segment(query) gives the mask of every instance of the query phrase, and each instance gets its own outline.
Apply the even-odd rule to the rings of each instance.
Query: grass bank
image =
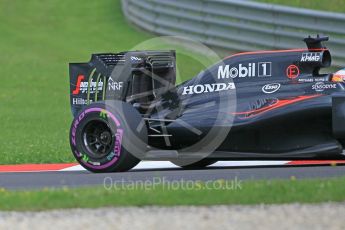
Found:
[[[17,210],[21,211],[26,210],[41,210],[73,208],[90,208],[105,207],[128,206],[142,206],[153,205],[164,206],[187,205],[224,205],[238,204],[242,205],[296,203],[345,202],[345,177],[330,179],[319,179],[297,180],[293,178],[289,180],[257,181],[229,181],[219,180],[206,185],[204,182],[196,182],[188,185],[186,184],[173,185],[164,184],[146,185],[146,187],[130,185],[123,186],[106,183],[106,187],[95,187],[71,189],[66,188],[58,189],[45,189],[37,191],[11,191],[3,189],[0,190],[0,210]]]

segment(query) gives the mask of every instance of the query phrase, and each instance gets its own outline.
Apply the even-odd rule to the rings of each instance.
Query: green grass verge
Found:
[[[0,119],[1,123],[0,136],[1,155],[0,164],[35,163],[70,162],[74,160],[70,152],[68,136],[72,116],[70,111],[69,98],[69,85],[68,62],[84,62],[89,60],[91,53],[106,52],[118,52],[130,49],[151,36],[134,28],[126,22],[122,14],[120,0],[104,0],[100,1],[86,0],[62,1],[57,0],[43,1],[38,0],[24,1],[0,0],[0,51],[0,71],[2,88],[0,92]],[[183,78],[179,81],[186,80],[185,76],[192,76],[201,69],[191,59],[178,57],[178,63],[188,67],[182,74]]]
[[[181,189],[173,190],[167,190],[168,187],[162,185],[150,187],[152,189],[142,190],[144,189],[132,190],[123,188],[118,190],[113,189],[107,190],[102,187],[93,188],[63,189],[51,190],[47,189],[39,191],[16,191],[0,190],[0,210],[42,210],[68,208],[92,208],[114,206],[142,206],[153,205],[164,206],[187,205],[204,205],[237,204],[245,205],[258,204],[278,204],[295,202],[306,203],[333,202],[345,202],[345,177],[332,179],[286,180],[262,181],[246,181],[241,184],[235,189],[221,190],[223,189],[205,189],[205,184],[201,182],[196,183],[193,190],[185,190]],[[220,180],[215,182],[224,185],[227,181]]]
[[[345,1],[341,0],[326,0],[328,1],[322,0],[272,0],[256,0],[256,1],[283,5],[312,9],[316,10],[329,11],[344,13],[345,13]]]

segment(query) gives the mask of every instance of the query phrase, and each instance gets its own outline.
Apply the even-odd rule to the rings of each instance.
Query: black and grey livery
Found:
[[[305,39],[308,49],[298,49],[241,53],[229,57],[211,66],[190,80],[175,86],[176,66],[176,56],[174,51],[132,51],[114,54],[94,54],[89,63],[70,64],[70,81],[71,103],[74,119],[71,129],[71,145],[74,156],[86,168],[94,172],[124,171],[130,169],[142,159],[159,160],[168,160],[185,167],[200,167],[209,165],[218,160],[226,160],[329,159],[343,158],[345,131],[345,91],[344,79],[331,73],[321,74],[319,69],[331,66],[331,53],[322,43],[329,38],[319,37]],[[189,158],[190,163],[182,162]]]

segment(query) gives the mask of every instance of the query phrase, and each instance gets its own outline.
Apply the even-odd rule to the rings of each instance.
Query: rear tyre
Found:
[[[194,163],[189,164],[185,164],[182,160],[170,161],[174,164],[178,166],[183,168],[184,169],[199,169],[204,168],[217,162],[217,160],[215,160],[204,158],[206,159],[203,159]]]
[[[80,164],[85,168],[90,171],[98,173],[109,172],[116,172],[127,171],[132,168],[140,162],[139,158],[146,151],[147,141],[147,131],[145,123],[138,111],[129,104],[121,101],[105,101],[91,104],[81,110],[72,123],[70,131],[70,143],[73,155]]]

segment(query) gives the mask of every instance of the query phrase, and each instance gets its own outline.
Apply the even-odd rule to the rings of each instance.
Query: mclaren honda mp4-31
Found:
[[[142,160],[166,160],[186,168],[204,167],[220,160],[284,160],[307,159],[342,159],[345,142],[345,71],[340,70],[335,73],[325,73],[325,68],[331,66],[331,53],[323,44],[328,37],[304,38],[307,48],[284,50],[253,52],[235,54],[209,67],[190,80],[176,85],[176,58],[175,51],[131,51],[119,53],[93,54],[90,62],[70,64],[70,101],[74,118],[70,132],[70,142],[73,155],[82,166],[93,172],[112,172],[129,170]]]

